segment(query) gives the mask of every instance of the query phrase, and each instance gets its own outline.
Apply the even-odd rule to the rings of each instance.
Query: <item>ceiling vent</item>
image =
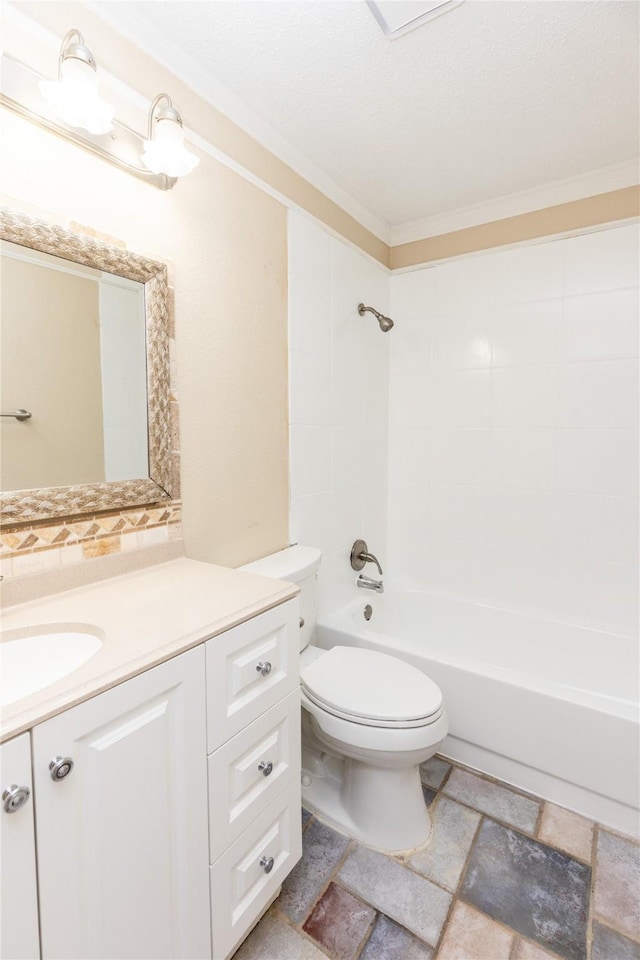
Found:
[[[464,0],[417,0],[367,0],[367,4],[387,38],[393,40],[398,38],[460,5]]]

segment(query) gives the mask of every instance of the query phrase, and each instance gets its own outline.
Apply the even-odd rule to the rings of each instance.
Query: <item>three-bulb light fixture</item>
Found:
[[[112,130],[114,110],[99,96],[98,90],[96,61],[79,31],[74,29],[67,33],[61,44],[58,67],[58,79],[54,81],[41,80],[39,84],[40,92],[58,118],[70,127],[82,129],[93,135],[107,134]],[[199,158],[186,149],[181,116],[168,95],[163,93],[157,96],[152,103],[148,115],[148,138],[143,144],[144,150],[140,158],[145,167],[153,173],[172,178],[181,177],[192,171],[199,164]]]

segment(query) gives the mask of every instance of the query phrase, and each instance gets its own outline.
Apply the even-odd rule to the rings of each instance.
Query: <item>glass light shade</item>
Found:
[[[188,151],[184,145],[184,134],[181,125],[174,120],[161,118],[155,123],[154,138],[144,142],[144,151],[141,160],[153,173],[166,175],[173,178],[183,176],[191,172],[199,164],[199,158]]]
[[[70,126],[82,128],[93,134],[102,134],[112,129],[113,109],[99,97],[96,71],[84,61],[71,57],[64,60],[61,66],[61,79],[57,81],[40,81],[40,90],[44,98],[53,108],[58,117]]]

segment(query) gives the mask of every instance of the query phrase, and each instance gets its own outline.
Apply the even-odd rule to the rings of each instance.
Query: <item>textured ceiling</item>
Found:
[[[90,5],[115,24],[119,14],[149,25],[144,44],[187,81],[184,56],[191,57],[199,76],[220,84],[376,217],[393,225],[451,211],[632,159],[638,155],[638,4],[633,0],[506,0],[472,0],[398,40],[387,41],[364,2],[357,0],[249,0],[122,2],[111,0]]]

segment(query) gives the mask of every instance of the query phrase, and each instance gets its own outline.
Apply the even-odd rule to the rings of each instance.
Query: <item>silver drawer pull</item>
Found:
[[[2,798],[5,812],[10,813],[15,813],[27,802],[30,796],[30,789],[25,786],[21,786],[14,784],[4,790],[2,794]]]
[[[256,666],[256,671],[262,675],[263,677],[268,675],[271,671],[272,667],[271,663],[268,661],[259,662]]]
[[[51,778],[56,782],[65,779],[72,771],[74,767],[74,762],[72,758],[68,757],[63,757],[57,756],[50,761],[49,767]]]
[[[259,862],[259,866],[261,866],[266,874],[269,874],[273,868],[274,864],[274,858],[263,855]]]
[[[304,627],[305,621],[303,617],[301,616],[300,615],[299,622],[299,626],[301,630]]]
[[[262,760],[258,765],[258,770],[262,773],[264,777],[268,777],[272,773],[273,769],[273,762],[269,761]]]

